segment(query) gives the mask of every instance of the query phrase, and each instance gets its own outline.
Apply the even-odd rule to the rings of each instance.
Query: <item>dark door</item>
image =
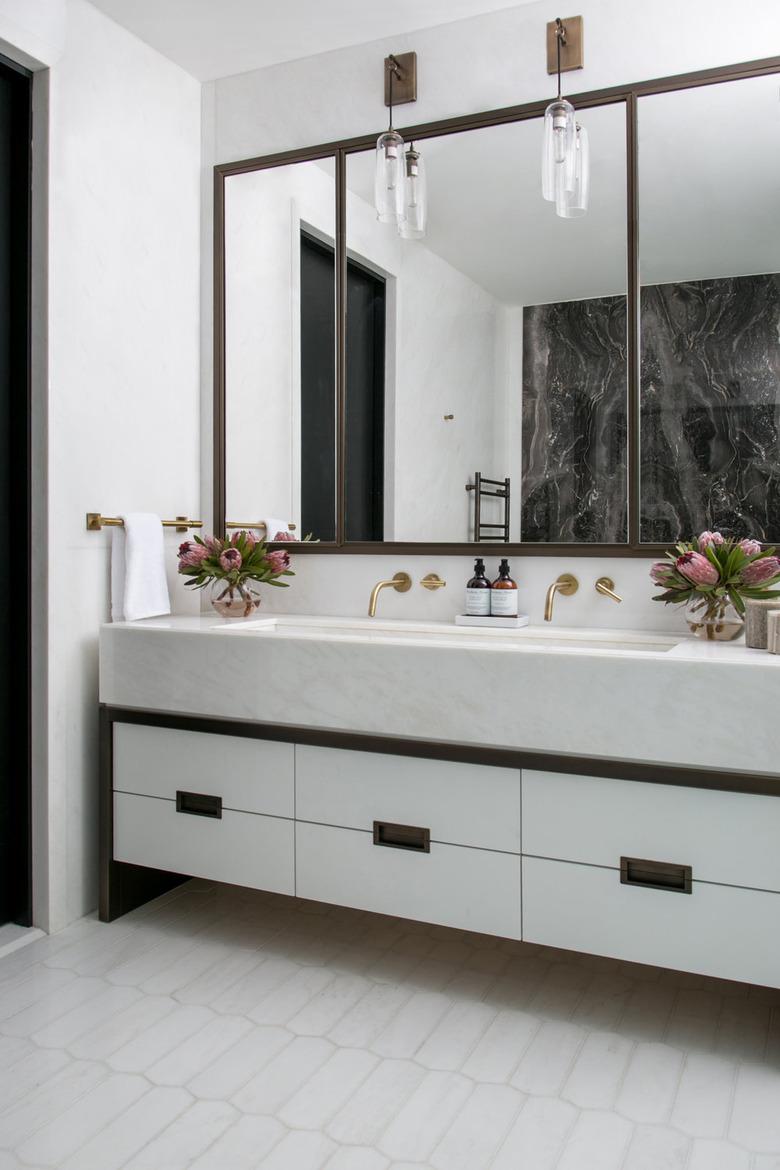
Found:
[[[346,540],[383,540],[385,307],[385,280],[350,259],[347,274],[346,469]],[[336,457],[335,328],[335,256],[332,247],[302,232],[301,241],[301,464],[302,530],[321,540],[335,540]]]
[[[335,514],[336,470],[335,457],[336,415],[335,344],[335,270],[333,250],[302,232],[301,239],[301,514],[302,532],[322,541],[333,541],[336,535]]]
[[[354,262],[349,260],[347,276],[346,397],[346,438],[345,527],[347,541],[383,541],[384,486],[385,284],[385,280]]]
[[[31,75],[0,56],[0,526],[7,542],[13,536],[15,547],[30,546],[22,534],[29,531],[29,323],[30,127]],[[0,573],[0,778],[0,923],[11,921],[29,925],[31,918],[30,842],[29,618],[28,567]]]

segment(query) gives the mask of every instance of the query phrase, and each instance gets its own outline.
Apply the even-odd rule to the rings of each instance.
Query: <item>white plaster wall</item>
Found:
[[[65,40],[67,0],[0,0],[0,49],[15,60],[33,69],[52,65],[62,53]]]
[[[494,449],[495,334],[499,305],[488,293],[419,242],[402,241],[402,266],[398,284],[399,297],[395,402],[395,529],[390,539],[401,541],[458,541],[470,539],[473,505],[465,487],[477,470],[490,477],[507,474],[497,467]]]
[[[419,99],[415,106],[404,109],[401,121],[420,122],[533,100],[553,91],[543,51],[545,23],[560,13],[549,0],[222,79],[205,87],[210,132],[203,142],[213,161],[227,161],[379,131],[386,122],[381,85],[381,61],[387,53],[415,49],[418,55]],[[593,89],[766,56],[780,36],[780,8],[775,0],[687,0],[656,0],[651,4],[627,4],[625,0],[582,0],[577,9],[586,19],[586,69],[564,79],[568,91]],[[512,566],[526,589],[520,601],[537,620],[546,586],[563,570],[572,569],[581,577],[582,589],[575,598],[559,600],[559,619],[569,624],[615,624],[653,628],[679,628],[681,615],[652,601],[645,560],[527,557]],[[442,558],[434,554],[420,558],[376,556],[298,557],[299,576],[289,591],[275,591],[268,605],[280,609],[351,614],[363,612],[371,583],[400,568],[438,571],[455,585],[466,578],[472,560]],[[437,595],[417,588],[405,595],[382,596],[384,611],[409,618],[453,614],[457,606],[449,586]],[[612,575],[627,601],[620,607],[596,595],[592,584],[600,573]],[[211,310],[205,295],[203,333],[211,331]],[[204,492],[210,492],[211,461],[204,459]],[[205,200],[204,217],[212,214]]]
[[[35,916],[38,924],[54,930],[95,907],[97,887],[97,630],[108,617],[109,532],[86,533],[85,512],[98,509],[109,515],[126,510],[152,510],[166,517],[199,514],[199,242],[200,88],[192,78],[80,0],[68,0],[62,52],[50,71],[50,148],[48,340],[49,383],[48,388],[48,775],[35,777],[36,790],[47,792],[45,843],[37,836],[36,856],[48,855],[48,874],[35,882]],[[180,609],[196,607],[173,580],[176,533],[166,534],[172,588]]]

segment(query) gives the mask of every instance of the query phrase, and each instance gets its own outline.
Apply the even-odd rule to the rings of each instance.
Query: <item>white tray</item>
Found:
[[[461,626],[491,627],[496,628],[517,629],[529,625],[529,615],[521,614],[514,616],[486,615],[480,616],[464,615],[458,614],[455,618],[455,624]]]

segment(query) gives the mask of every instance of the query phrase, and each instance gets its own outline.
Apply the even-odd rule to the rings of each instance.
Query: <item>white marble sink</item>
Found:
[[[111,705],[360,732],[508,746],[532,750],[766,773],[777,755],[776,713],[780,694],[780,657],[736,643],[705,643],[691,637],[630,630],[575,629],[552,625],[510,631],[459,627],[455,624],[308,615],[277,615],[235,623],[207,614],[106,625],[100,632],[100,700]]]
[[[462,627],[443,622],[419,622],[387,619],[353,618],[290,615],[269,617],[250,621],[225,621],[211,626],[212,632],[243,636],[321,640],[354,640],[373,643],[416,644],[481,648],[495,650],[559,650],[588,652],[601,651],[666,653],[681,643],[682,638],[644,632],[595,629],[559,629],[555,627],[527,627],[516,630]]]

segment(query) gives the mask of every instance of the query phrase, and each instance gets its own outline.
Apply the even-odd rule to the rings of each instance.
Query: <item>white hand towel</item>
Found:
[[[290,534],[290,522],[285,520],[270,518],[264,520],[265,528],[265,540],[272,542],[275,540],[278,533]]]
[[[124,527],[114,528],[112,536],[111,588],[112,621],[130,621],[171,613],[164,558],[163,526],[159,517],[148,513],[129,513],[122,516]]]

